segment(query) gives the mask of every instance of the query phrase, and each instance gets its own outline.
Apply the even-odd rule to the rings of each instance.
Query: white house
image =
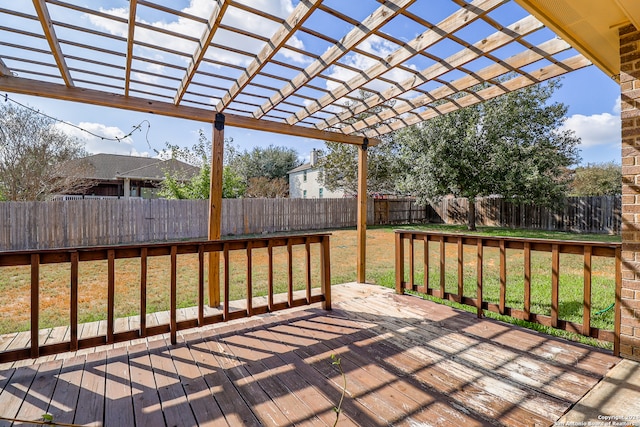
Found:
[[[318,152],[312,149],[310,157],[310,162],[293,169],[288,172],[289,178],[289,198],[342,198],[344,195],[344,191],[331,191],[324,186],[320,179],[320,174],[321,168],[317,167]]]

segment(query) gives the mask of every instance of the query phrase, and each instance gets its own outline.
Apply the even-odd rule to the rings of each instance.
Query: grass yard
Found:
[[[0,268],[0,333],[29,330],[30,278],[30,267],[6,268]],[[394,258],[394,229],[399,228],[466,233],[466,229],[461,226],[426,225],[401,227],[373,227],[368,230],[367,253],[367,281],[389,287],[395,287]],[[68,325],[69,289],[70,274],[68,264],[41,265],[40,328]],[[79,322],[83,323],[107,318],[107,276],[106,261],[81,263],[79,273]],[[561,255],[560,280],[560,319],[581,322],[582,304],[583,258],[579,255]],[[608,307],[614,300],[614,260],[593,257],[592,323],[594,327],[613,329],[613,309],[600,315],[595,313]],[[140,268],[138,259],[116,260],[116,318],[138,314],[139,309],[139,294]],[[352,229],[332,231],[331,240],[331,268],[333,284],[356,281],[356,232]],[[149,257],[147,301],[149,313],[169,309],[169,257]],[[551,254],[532,252],[532,312],[550,315]],[[197,305],[198,264],[196,255],[179,255],[178,260],[178,307],[187,307]],[[523,309],[523,263],[521,251],[507,250],[507,306]],[[528,231],[479,227],[479,233],[494,236],[545,238],[575,240],[620,241],[618,236],[596,235],[581,235],[566,233]],[[497,248],[485,248],[484,278],[485,282],[484,294],[487,301],[497,303],[499,294],[499,253]],[[246,257],[244,251],[231,253],[231,300],[246,298]],[[265,295],[267,276],[267,248],[253,250],[253,296]],[[285,292],[287,287],[286,247],[274,248],[274,273],[276,292]],[[469,296],[474,296],[476,275],[475,247],[465,248],[464,293]],[[448,292],[457,293],[457,246],[447,244],[446,287]],[[294,247],[293,271],[296,289],[304,289],[304,247]],[[430,287],[439,287],[438,245],[430,245]],[[313,261],[319,259],[319,247],[312,246],[312,280],[319,287],[320,266]],[[421,283],[425,274],[417,261],[416,282]],[[423,259],[422,245],[416,245],[416,260]]]

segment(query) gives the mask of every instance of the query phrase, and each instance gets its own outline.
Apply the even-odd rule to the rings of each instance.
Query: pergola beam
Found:
[[[73,87],[74,83],[63,55],[59,41],[54,30],[53,25],[45,0],[32,0],[40,21],[43,31],[51,50],[53,56],[60,72],[61,76],[68,87]]]
[[[543,24],[533,16],[529,15],[521,20],[477,42],[470,47],[466,48],[435,64],[379,94],[375,94],[368,97],[361,102],[347,107],[344,112],[315,124],[317,129],[325,129],[341,122],[345,122],[355,116],[411,90],[442,75],[466,64],[488,53],[504,46],[542,28]]]
[[[208,109],[177,105],[170,103],[114,94],[90,89],[71,87],[53,83],[14,77],[5,76],[0,78],[0,90],[15,93],[83,103],[154,114],[209,123],[214,123],[214,113]],[[270,132],[313,139],[361,145],[363,135],[347,135],[336,132],[323,131],[312,128],[299,126],[293,126],[280,122],[256,119],[227,113],[225,122],[227,126]],[[370,145],[376,145],[381,141],[370,138]]]
[[[230,0],[215,0],[214,4],[214,8],[208,20],[207,28],[202,35],[199,43],[192,57],[186,72],[179,86],[173,102],[178,105],[185,94],[189,85],[206,53],[207,49],[215,35],[221,21],[229,4]]]
[[[279,51],[301,26],[317,7],[321,4],[322,0],[302,0],[287,19],[279,28],[241,75],[222,98],[216,107],[216,111],[221,112],[225,109],[246,86],[254,76],[258,74],[264,67]]]
[[[359,26],[355,27],[333,46],[321,55],[321,57],[305,68],[306,69],[297,75],[286,85],[279,90],[253,114],[254,118],[259,119],[280,103],[323,71],[332,65],[339,59],[346,54],[359,43],[376,31],[417,0],[389,0],[384,2],[381,6],[363,21]]]
[[[335,102],[385,73],[398,66],[443,39],[446,35],[457,31],[470,24],[477,19],[509,0],[475,0],[466,7],[455,12],[437,25],[435,29],[429,29],[387,56],[387,57],[365,71],[355,76],[348,81],[339,85],[328,94],[287,118],[287,123],[292,125],[308,117],[312,114]]]
[[[136,22],[137,0],[129,0],[130,3],[129,8],[128,31],[127,40],[127,52],[126,56],[125,79],[125,96],[129,96],[131,68],[132,68],[133,50],[135,28]]]

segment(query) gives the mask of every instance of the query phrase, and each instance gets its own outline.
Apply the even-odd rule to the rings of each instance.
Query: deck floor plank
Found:
[[[191,353],[210,391],[215,398],[229,426],[234,426],[239,425],[256,427],[260,425],[260,423],[243,397],[238,390],[224,372],[217,358],[210,348],[211,340],[211,335],[217,333],[217,331],[210,330],[198,333],[187,341]]]
[[[342,394],[343,378],[330,355],[338,355],[348,383],[338,426],[416,426],[421,425],[464,426],[551,426],[620,360],[607,352],[509,325],[413,297],[395,295],[392,290],[366,285],[334,286],[333,311],[327,312],[315,305],[179,332],[177,346],[169,345],[167,335],[16,362],[0,366],[0,417],[36,419],[48,411],[56,422],[100,426],[258,426],[267,425],[332,426],[337,416],[334,409]],[[84,337],[105,331],[105,321],[78,326]],[[28,333],[3,337],[2,347],[21,345]],[[58,341],[67,333],[61,328],[41,332]],[[166,322],[167,314],[149,314],[149,325]],[[139,323],[126,319],[129,328],[137,328]],[[180,316],[193,314],[193,309],[181,311]],[[125,327],[125,320],[120,320],[117,328]]]
[[[85,356],[76,356],[62,360],[57,359],[64,363],[58,376],[56,386],[52,396],[51,402],[47,411],[53,418],[57,422],[69,424],[73,422],[82,384],[83,369],[86,358]]]
[[[23,420],[41,420],[43,414],[47,413],[62,365],[62,360],[45,362],[41,364],[37,367],[38,371],[21,406],[16,418]]]
[[[133,408],[135,423],[136,427],[149,427],[160,426],[164,424],[164,418],[160,409],[160,401],[154,376],[150,374],[152,371],[151,361],[147,349],[146,342],[133,345],[129,348],[129,356],[130,376],[132,384],[132,391]]]
[[[81,388],[76,409],[76,415],[73,422],[77,424],[96,426],[101,426],[104,418],[106,373],[106,366],[108,362],[106,358],[106,352],[102,352],[87,353],[81,384]]]
[[[106,351],[109,362],[107,366],[105,392],[105,424],[109,425],[134,426],[134,417],[132,397],[132,385],[130,373],[129,361],[126,348],[122,347]]]
[[[15,369],[8,383],[4,386],[0,395],[0,416],[4,418],[16,418],[24,400],[27,398],[28,392],[37,374],[37,367],[27,366],[23,366]],[[4,420],[0,420],[0,427],[11,426],[12,422]]]
[[[150,357],[153,373],[160,398],[162,410],[167,425],[172,426],[185,426],[197,425],[196,421],[191,409],[188,404],[188,400],[175,368],[171,355],[164,340],[156,340],[149,343]]]
[[[178,345],[170,347],[170,352],[177,372],[196,419],[199,426],[216,426],[227,425],[224,415],[201,373],[186,343],[181,341]]]

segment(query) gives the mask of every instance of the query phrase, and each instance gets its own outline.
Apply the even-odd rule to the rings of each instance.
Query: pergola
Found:
[[[635,112],[638,82],[639,35],[640,5],[636,0],[471,0],[359,0],[355,3],[335,0],[294,0],[293,9],[274,14],[259,9],[263,1],[239,0],[192,1],[189,8],[178,8],[177,2],[166,0],[144,0],[84,2],[80,0],[37,0],[5,3],[0,9],[0,90],[214,123],[209,238],[220,238],[224,125],[359,145],[359,191],[357,281],[365,282],[365,254],[367,149],[394,131],[594,64],[623,85],[623,137],[623,162],[626,185],[623,206],[624,231],[622,300],[630,300],[622,315],[622,352],[626,357],[640,358],[640,287],[635,279],[640,276],[635,257],[638,225],[634,208],[636,201]],[[215,301],[216,285],[210,289]],[[217,265],[217,252],[210,259]]]

